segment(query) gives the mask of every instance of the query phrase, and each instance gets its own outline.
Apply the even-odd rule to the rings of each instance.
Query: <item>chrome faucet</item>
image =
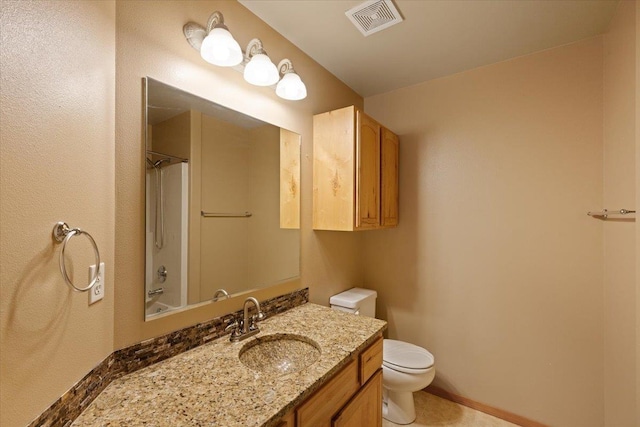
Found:
[[[159,295],[164,293],[164,289],[161,287],[159,288],[153,289],[148,291],[148,297],[150,298],[156,295]]]
[[[219,300],[223,297],[226,299],[229,299],[230,295],[229,294],[226,290],[221,288],[222,289],[218,289],[214,294],[212,301],[215,302]]]
[[[235,342],[243,340],[260,332],[257,322],[263,320],[266,316],[261,310],[260,305],[257,299],[253,297],[249,297],[244,301],[243,314],[243,319],[234,319],[225,329],[225,330],[233,329],[233,330],[230,336],[230,341]],[[249,314],[250,304],[255,305],[257,313],[251,317]]]
[[[244,312],[242,333],[244,334],[248,333],[253,330],[260,332],[256,322],[263,320],[265,317],[264,313],[261,310],[260,305],[257,299],[253,297],[249,297],[245,300],[243,310]],[[257,313],[256,315],[249,317],[249,307],[250,303],[253,303],[256,309]]]

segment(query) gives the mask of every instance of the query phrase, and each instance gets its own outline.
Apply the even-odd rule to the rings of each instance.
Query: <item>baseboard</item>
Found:
[[[547,425],[534,421],[513,413],[497,408],[481,403],[445,390],[436,386],[430,385],[424,391],[459,404],[482,412],[504,420],[523,427],[548,427]]]

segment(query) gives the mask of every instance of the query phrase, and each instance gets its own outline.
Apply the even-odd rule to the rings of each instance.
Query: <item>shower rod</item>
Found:
[[[160,156],[172,159],[172,160],[176,160],[181,162],[188,163],[189,160],[187,159],[162,153],[150,150],[146,150],[146,153],[149,154]]]

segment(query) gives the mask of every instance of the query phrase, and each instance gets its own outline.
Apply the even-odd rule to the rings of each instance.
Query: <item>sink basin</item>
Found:
[[[262,373],[274,375],[283,375],[293,373],[302,370],[317,361],[321,354],[319,345],[312,340],[303,336],[292,334],[270,334],[272,335],[259,336],[254,340],[244,345],[239,352],[239,359],[246,366],[251,369]]]

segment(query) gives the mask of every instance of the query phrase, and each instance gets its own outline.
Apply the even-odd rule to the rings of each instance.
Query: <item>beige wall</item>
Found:
[[[270,284],[288,280],[299,275],[300,267],[300,233],[298,229],[284,229],[280,227],[280,128],[268,125],[250,130],[251,144],[251,157],[249,170],[251,199],[250,209],[253,215],[248,222],[248,284],[249,288],[266,286]]]
[[[151,143],[149,149],[164,154],[186,159],[190,159],[191,119],[191,112],[188,111],[168,119],[149,127]]]
[[[638,355],[636,351],[636,311],[635,222],[631,220],[623,221],[607,220],[602,225],[604,232],[604,388],[605,426],[636,427],[636,366]],[[622,1],[619,5],[608,32],[604,37],[604,114],[603,118],[604,142],[604,196],[603,206],[612,209],[632,209],[635,205],[635,150],[636,100],[635,1]]]
[[[458,394],[551,425],[594,427],[603,425],[603,301],[602,224],[585,214],[602,206],[602,58],[602,37],[585,41],[477,69],[366,99],[365,111],[400,135],[400,224],[397,229],[363,233],[365,285],[379,291],[378,313],[389,322],[389,336],[424,346],[434,354],[437,368],[435,384]]]
[[[144,176],[141,77],[148,76],[302,134],[302,286],[311,286],[311,301],[327,304],[329,296],[362,281],[380,292],[379,313],[391,322],[388,335],[423,345],[435,353],[438,369],[437,384],[465,396],[553,425],[596,426],[617,418],[614,408],[623,408],[624,423],[632,414],[629,394],[618,402],[613,378],[634,365],[632,353],[623,355],[620,367],[601,368],[634,332],[629,322],[614,311],[618,306],[635,320],[636,418],[640,423],[640,315],[640,282],[626,264],[621,271],[611,270],[617,260],[601,251],[620,238],[615,223],[601,224],[583,212],[618,201],[614,156],[618,156],[617,133],[630,126],[626,96],[614,76],[624,72],[611,61],[628,61],[628,53],[615,53],[602,70],[602,40],[597,38],[448,77],[367,99],[367,112],[401,135],[401,224],[397,229],[364,233],[312,232],[311,227],[311,115],[363,101],[360,97],[240,5],[231,1],[21,2],[2,1],[0,207],[0,377],[0,425],[24,426],[113,350],[239,308],[239,302],[223,302],[145,323],[143,310],[144,258]],[[308,86],[309,97],[303,102],[280,101],[271,90],[249,86],[236,71],[209,66],[184,40],[181,29],[188,20],[204,24],[212,11],[220,10],[241,46],[259,36],[273,60],[289,57]],[[56,268],[59,249],[50,238],[51,227],[60,219],[87,230],[96,238],[106,268],[106,298],[89,308],[86,295],[69,291]],[[80,283],[91,260],[86,242],[75,238],[70,262]],[[603,274],[610,280],[624,274],[624,295],[632,301],[628,279],[636,283],[636,310],[613,289],[603,289]],[[614,50],[628,39],[628,23],[620,14],[604,45]],[[640,107],[640,45],[638,27],[640,12],[636,2],[636,118]],[[640,166],[640,125],[636,119],[636,171]],[[295,288],[296,284],[258,293],[263,298]],[[632,390],[631,373],[623,381],[624,390]],[[640,203],[640,184],[635,184],[636,206]],[[628,134],[624,135],[623,150],[629,150]],[[636,264],[640,270],[640,250],[635,250]],[[613,116],[620,107],[625,118]]]
[[[114,176],[115,6],[114,1],[92,2],[58,1],[2,1],[0,26],[2,34],[0,83],[2,124],[0,128],[0,294],[0,425],[6,427],[23,426],[36,417],[113,350],[115,180]],[[88,294],[73,292],[63,281],[58,265],[59,245],[50,237],[54,224],[61,220],[87,231],[94,237],[106,267],[104,300],[88,307]],[[95,262],[88,240],[81,235],[69,242],[67,264],[77,285],[84,286],[87,282],[89,265]]]
[[[251,218],[199,218],[201,233],[201,271],[200,300],[211,299],[217,289],[223,288],[232,294],[266,286],[299,276],[300,231],[280,229],[280,181],[280,128],[269,124],[253,128],[245,128],[202,114],[201,184],[202,210],[209,212],[252,212]]]
[[[148,323],[143,322],[144,246],[144,181],[141,77],[149,76],[303,134],[303,167],[302,188],[311,188],[311,114],[351,104],[362,105],[361,98],[239,4],[225,1],[157,2],[22,2],[2,1],[2,117],[0,230],[2,234],[1,305],[1,425],[22,426],[38,415],[113,350],[238,308],[238,303],[224,303],[215,308],[208,306]],[[260,37],[274,60],[288,56],[308,86],[309,99],[295,103],[281,100],[269,89],[254,88],[243,81],[239,73],[206,65],[182,37],[182,25],[191,20],[204,24],[214,10],[221,10],[238,41],[245,45],[252,37]],[[310,228],[310,197],[303,199],[303,286],[314,286],[312,300],[323,303],[330,294],[342,290],[360,274],[355,258],[357,239],[353,234],[315,237]],[[60,248],[52,242],[50,232],[58,219],[93,233],[106,266],[106,299],[88,308],[86,294],[72,293],[62,281],[56,262]],[[69,263],[79,284],[86,278],[86,267],[92,260],[87,242],[74,239]],[[296,284],[256,294],[263,297],[296,288]]]
[[[636,192],[635,203],[636,209],[640,207],[640,119],[637,118],[640,116],[640,0],[636,0],[635,14],[636,18],[635,22],[636,30],[635,45],[636,49],[635,53],[636,63],[636,86],[635,90],[636,96],[635,104],[636,108],[635,138],[636,142],[636,172],[635,176],[636,180]],[[640,227],[636,226],[636,275],[635,279],[636,287],[636,308],[635,312],[636,324],[636,397],[635,401],[636,409],[636,425],[640,425]]]
[[[201,190],[202,210],[209,212],[243,212],[249,210],[250,198],[249,192],[250,184],[248,171],[250,167],[250,136],[248,130],[210,116],[202,114],[201,175]],[[223,288],[232,293],[247,289],[248,272],[247,268],[248,222],[246,218],[200,218],[201,240],[200,248],[201,254],[200,273],[200,300],[211,299],[217,289]]]
[[[116,254],[115,348],[119,348],[241,307],[239,301],[205,306],[149,322],[143,320],[144,239],[143,234],[144,172],[142,158],[142,130],[141,77],[149,76],[197,95],[298,133],[302,135],[302,286],[311,286],[311,301],[327,304],[329,296],[360,280],[361,275],[357,257],[359,235],[340,233],[315,234],[311,229],[311,139],[313,114],[352,104],[362,105],[364,100],[238,3],[229,1],[166,1],[160,2],[124,1],[117,3],[116,12],[117,23],[116,152],[116,218],[119,226],[115,230]],[[309,96],[305,101],[292,102],[279,99],[272,89],[254,87],[244,82],[242,75],[232,70],[215,67],[204,62],[182,36],[182,26],[190,20],[204,25],[211,13],[219,9],[224,15],[226,23],[242,47],[255,37],[260,38],[273,61],[288,57],[307,85]],[[296,285],[255,293],[260,297],[292,289]]]
[[[188,253],[188,290],[187,303],[189,304],[201,301],[200,300],[201,268],[201,232],[202,190],[201,185],[202,163],[200,155],[202,151],[202,118],[203,114],[199,111],[191,110],[190,136],[189,185],[189,230]]]

